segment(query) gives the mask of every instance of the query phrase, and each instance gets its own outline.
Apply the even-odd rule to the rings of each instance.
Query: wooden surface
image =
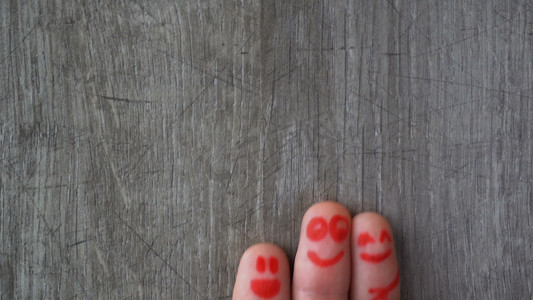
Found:
[[[24,1],[0,1],[0,294],[2,299],[117,298],[230,299],[239,256],[251,244],[268,240],[282,246],[293,260],[297,247],[301,216],[312,203],[325,199],[343,202],[353,214],[370,209],[384,214],[393,225],[401,268],[403,299],[532,299],[533,288],[533,3],[527,1],[286,1]]]

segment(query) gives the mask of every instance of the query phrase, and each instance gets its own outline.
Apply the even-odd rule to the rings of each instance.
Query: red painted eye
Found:
[[[322,239],[327,235],[328,229],[327,223],[325,219],[321,217],[316,217],[312,219],[311,220],[307,227],[306,233],[308,238],[313,241],[318,241]]]
[[[264,273],[266,269],[266,262],[264,257],[260,256],[258,256],[256,263],[256,270],[261,273]]]
[[[375,241],[373,237],[367,232],[364,232],[360,234],[357,241],[357,245],[360,246],[364,246],[370,243],[375,243]]]
[[[270,257],[269,260],[269,264],[270,270],[273,274],[277,273],[278,269],[278,259],[275,257]]]
[[[332,237],[334,241],[339,242],[341,242],[345,240],[349,233],[349,222],[347,218],[343,216],[339,215],[334,215],[330,221],[329,226],[329,230]]]
[[[382,244],[385,240],[389,240],[387,241],[392,242],[392,239],[388,232],[384,229],[383,229],[380,236],[380,241]]]

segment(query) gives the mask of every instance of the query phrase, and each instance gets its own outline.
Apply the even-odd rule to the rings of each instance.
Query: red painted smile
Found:
[[[312,251],[308,251],[307,254],[310,260],[316,265],[322,267],[327,267],[335,264],[341,260],[344,255],[344,251],[341,250],[337,255],[330,259],[324,259],[320,258],[316,252]]]
[[[279,292],[281,287],[281,282],[277,279],[255,279],[251,281],[251,288],[254,293],[258,296],[262,298],[272,298],[276,296]]]
[[[378,263],[386,259],[387,258],[391,255],[391,251],[390,249],[382,253],[376,254],[372,254],[364,253],[364,252],[360,254],[361,259],[365,261],[374,263]]]

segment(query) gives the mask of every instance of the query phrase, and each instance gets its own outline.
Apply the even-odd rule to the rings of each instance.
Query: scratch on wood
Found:
[[[179,273],[159,252],[152,248],[152,245],[147,242],[137,231],[133,228],[121,217],[117,213],[113,212],[114,215],[143,243],[149,250],[175,274],[189,287],[200,297],[203,299],[207,299]]]
[[[152,103],[155,101],[140,100],[124,98],[114,97],[101,95],[97,95],[100,97],[107,100],[122,102],[130,104],[147,103]]]

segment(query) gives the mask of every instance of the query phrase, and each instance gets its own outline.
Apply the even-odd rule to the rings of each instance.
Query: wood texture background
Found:
[[[324,199],[342,202],[355,214],[368,209],[383,213],[393,225],[400,262],[403,299],[531,299],[533,292],[533,3],[529,1],[406,1],[402,0],[346,1],[103,1],[64,0],[0,2],[0,299],[115,298],[230,299],[238,262],[243,251],[255,242],[270,241],[281,245],[293,260],[297,247],[301,216],[310,205]]]

